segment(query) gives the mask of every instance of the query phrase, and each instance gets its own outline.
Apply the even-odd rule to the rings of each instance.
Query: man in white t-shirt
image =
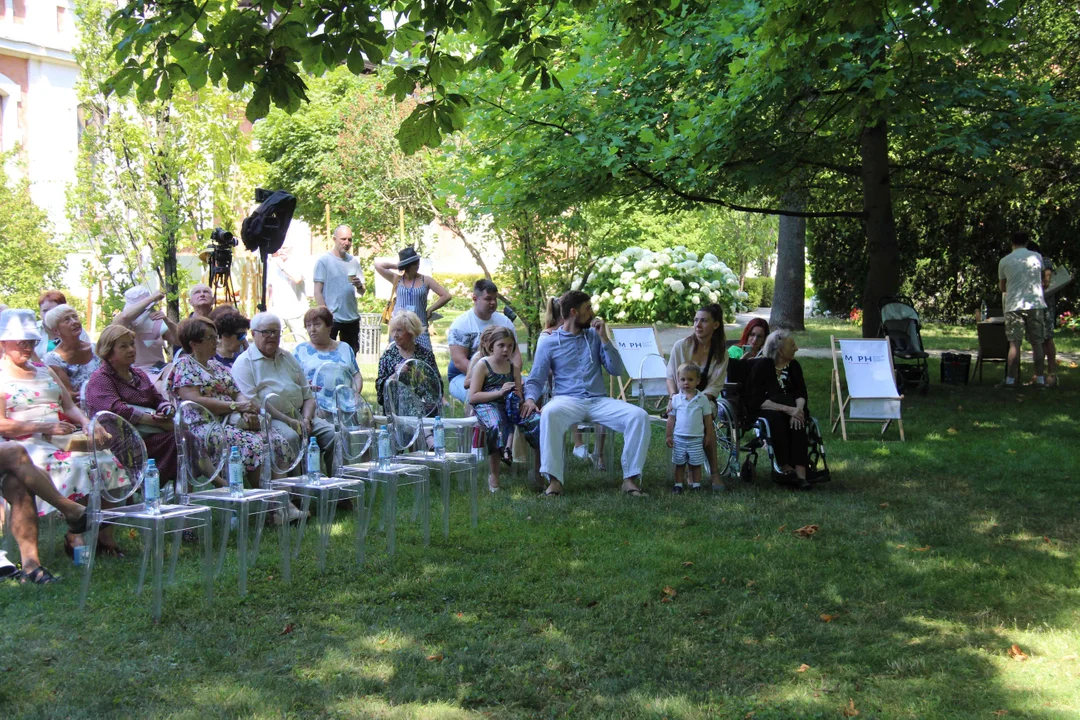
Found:
[[[304,314],[310,308],[305,293],[305,279],[302,264],[294,258],[288,246],[284,246],[271,256],[268,271],[268,308],[279,317],[283,325],[283,330],[287,327],[289,336],[288,341],[299,344],[307,339],[303,321]]]
[[[467,402],[468,391],[465,387],[465,376],[468,371],[470,358],[479,348],[480,336],[488,326],[497,325],[509,328],[517,339],[513,323],[502,313],[496,311],[498,296],[497,286],[489,280],[481,279],[474,283],[472,295],[474,307],[461,315],[453,322],[448,333],[448,341],[451,359],[448,371],[448,382],[451,395],[462,402]],[[522,362],[519,348],[515,350],[511,362],[514,367],[520,369]]]
[[[313,276],[316,305],[328,307],[333,317],[331,339],[339,339],[352,347],[354,353],[359,352],[359,314],[356,298],[357,294],[364,294],[365,288],[358,258],[349,254],[353,241],[353,231],[348,225],[340,225],[334,230],[332,250],[319,258],[315,266]]]
[[[1041,256],[1027,248],[1029,237],[1027,232],[1020,231],[1012,234],[1012,252],[998,262],[999,288],[1003,294],[1003,308],[1005,312],[1006,330],[1009,347],[1006,379],[998,386],[1009,388],[1016,387],[1022,342],[1025,335],[1032,346],[1036,376],[1036,385],[1046,387],[1043,367],[1045,330],[1043,326],[1045,303],[1043,292],[1043,265]]]

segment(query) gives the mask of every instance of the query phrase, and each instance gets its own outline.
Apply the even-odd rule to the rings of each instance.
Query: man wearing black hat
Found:
[[[397,263],[377,258],[374,264],[375,271],[395,286],[393,313],[408,310],[414,312],[419,318],[423,327],[423,333],[417,338],[417,342],[431,350],[430,338],[428,332],[429,316],[452,300],[452,296],[443,286],[432,278],[419,273],[420,257],[412,246],[399,250],[399,259]],[[428,291],[434,291],[439,298],[428,308]]]

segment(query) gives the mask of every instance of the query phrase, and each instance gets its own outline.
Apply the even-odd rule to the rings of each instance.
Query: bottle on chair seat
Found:
[[[320,452],[316,437],[312,436],[309,440],[307,451],[306,463],[307,479],[310,484],[316,485],[320,483],[321,479],[320,456]]]
[[[228,486],[231,497],[241,497],[244,493],[243,478],[244,474],[244,470],[241,457],[237,446],[232,446],[229,457],[228,466]]]
[[[386,425],[381,425],[379,430],[377,442],[378,460],[378,470],[390,470],[391,447],[390,436]]]
[[[160,514],[160,476],[154,459],[150,458],[147,462],[147,466],[143,483],[144,505],[148,513],[155,514]]]
[[[442,459],[446,457],[445,442],[445,428],[441,416],[436,415],[434,419],[433,428],[433,437],[434,455],[436,459]]]

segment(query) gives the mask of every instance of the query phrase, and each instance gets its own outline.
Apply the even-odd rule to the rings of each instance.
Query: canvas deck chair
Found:
[[[880,423],[882,437],[894,420],[897,425],[901,442],[905,440],[901,414],[901,402],[903,398],[897,388],[889,339],[838,339],[832,335],[831,342],[833,369],[832,386],[830,394],[830,420],[834,434],[840,426],[843,439],[847,440],[847,423]],[[844,372],[844,381],[842,383],[838,356],[842,361]],[[846,398],[844,391],[845,383],[847,387]]]

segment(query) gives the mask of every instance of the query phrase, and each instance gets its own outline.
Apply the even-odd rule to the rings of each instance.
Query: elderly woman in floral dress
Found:
[[[191,317],[180,323],[178,333],[185,354],[177,361],[169,382],[169,390],[181,401],[193,401],[220,418],[226,447],[238,447],[246,472],[246,481],[249,487],[258,487],[265,445],[263,436],[259,431],[258,417],[259,407],[255,401],[242,395],[229,369],[214,358],[218,345],[218,335],[214,323],[205,318]]]
[[[5,310],[0,315],[0,344],[4,353],[0,361],[0,436],[17,442],[23,446],[35,464],[47,473],[59,492],[69,499],[79,500],[91,493],[90,452],[69,449],[71,436],[80,430],[87,432],[89,421],[51,370],[32,361],[35,346],[41,338],[31,310]],[[101,453],[97,461],[105,483],[110,489],[129,483],[126,472],[120,470],[108,453]],[[108,554],[120,554],[106,526],[99,537],[99,550]],[[65,539],[65,550],[71,555],[82,537],[69,533]],[[53,508],[39,497],[37,502],[39,515],[46,515]]]

